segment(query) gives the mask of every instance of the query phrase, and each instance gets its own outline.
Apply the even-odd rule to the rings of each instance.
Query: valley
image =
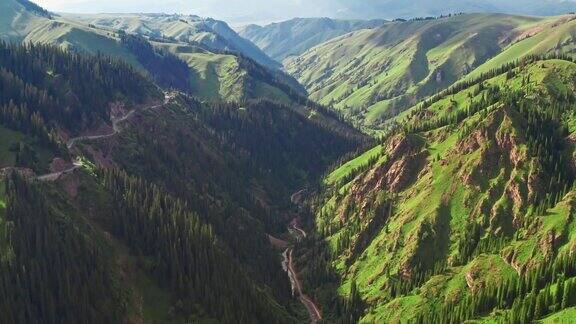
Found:
[[[0,4],[0,323],[344,323],[576,323],[576,18],[574,1],[463,1],[402,3],[386,0],[355,2],[326,0],[292,5],[333,14],[327,17],[294,17],[283,22],[270,16],[271,23],[234,25],[216,17],[176,13],[184,4],[166,4],[166,13],[55,13],[28,0],[3,0]],[[126,8],[122,2],[93,4],[100,8]],[[254,11],[253,2],[241,6]]]

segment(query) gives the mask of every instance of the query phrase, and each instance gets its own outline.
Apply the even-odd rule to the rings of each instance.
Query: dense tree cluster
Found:
[[[8,244],[8,249],[1,251],[7,253],[0,256],[0,323],[103,323],[118,322],[125,311],[126,304],[123,293],[111,272],[112,267],[103,248],[92,233],[74,219],[72,214],[64,214],[50,203],[41,189],[27,183],[13,173],[6,182],[7,209],[4,219],[0,219],[0,230],[9,234],[3,236],[9,242],[0,242],[0,246]]]
[[[124,150],[116,154],[116,160],[122,162],[128,170],[148,179],[161,183],[173,193],[188,200],[196,210],[214,210],[214,199],[225,203],[216,214],[226,214],[227,201],[233,201],[247,210],[269,228],[281,225],[283,221],[261,208],[260,198],[282,201],[306,182],[314,182],[318,180],[324,168],[341,154],[353,150],[361,140],[353,130],[350,135],[332,131],[329,127],[319,125],[287,106],[278,103],[262,100],[239,103],[209,103],[203,104],[192,98],[181,96],[179,106],[163,112],[163,117],[172,120],[170,126],[158,124],[154,117],[146,118],[141,126],[131,130],[137,139],[131,143],[138,146],[138,150],[128,149],[129,153],[138,152],[137,156],[125,154]],[[266,196],[256,197],[252,190],[256,184],[267,185]],[[201,182],[201,186],[194,185]]]
[[[358,143],[359,138],[354,136],[353,131],[350,137],[332,131],[324,125],[320,127],[306,117],[294,111],[288,106],[266,100],[256,100],[237,104],[215,104],[209,106],[201,112],[207,124],[217,130],[225,143],[231,143],[247,151],[251,155],[246,160],[258,164],[259,168],[272,170],[281,182],[289,184],[294,188],[299,184],[312,180],[322,173],[325,167],[341,154],[354,148]]]
[[[153,84],[126,64],[101,55],[93,56],[69,53],[55,47],[44,45],[17,45],[0,42],[0,104],[1,120],[11,127],[27,133],[42,133],[45,138],[53,138],[52,130],[59,126],[72,132],[77,132],[96,122],[109,120],[109,103],[115,100],[122,100],[134,103],[140,103],[153,97],[159,97],[160,93]]]
[[[269,323],[289,321],[287,313],[259,288],[243,270],[242,266],[230,256],[228,250],[216,236],[211,226],[205,223],[182,201],[165,194],[160,188],[117,171],[104,172],[104,183],[114,198],[116,214],[115,216],[117,235],[127,242],[137,255],[148,257],[153,261],[148,270],[154,273],[161,282],[168,282],[177,299],[178,311],[187,314],[201,307],[214,317],[226,323]]]

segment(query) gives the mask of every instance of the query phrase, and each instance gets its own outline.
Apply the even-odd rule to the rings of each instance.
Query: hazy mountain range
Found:
[[[224,20],[233,25],[244,25],[254,23],[262,24],[286,20],[296,17],[326,17],[346,19],[390,19],[444,14],[463,11],[468,12],[495,12],[531,15],[551,15],[576,10],[576,3],[572,0],[512,0],[508,1],[492,0],[416,0],[412,1],[398,0],[320,0],[310,1],[292,0],[288,1],[280,0],[234,0],[222,1],[206,0],[188,1],[167,0],[163,1],[145,0],[138,1],[132,0],[119,1],[109,0],[96,1],[82,0],[42,0],[38,2],[51,10],[80,13],[125,12],[148,12],[189,13]]]

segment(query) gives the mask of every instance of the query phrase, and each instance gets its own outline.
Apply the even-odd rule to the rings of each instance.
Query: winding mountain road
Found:
[[[105,134],[90,136],[81,136],[69,139],[67,143],[67,148],[70,150],[79,142],[113,137],[121,132],[120,124],[132,117],[137,111],[144,110],[150,110],[159,108],[166,105],[175,97],[175,93],[165,93],[164,99],[162,103],[143,108],[144,109],[135,109],[131,110],[121,117],[111,118],[112,126],[112,132]],[[36,180],[42,182],[55,181],[61,177],[62,175],[70,173],[77,169],[81,168],[83,165],[81,161],[77,160],[74,161],[72,166],[62,171],[47,174],[36,177]]]
[[[56,172],[39,176],[35,179],[41,182],[44,182],[55,181],[60,178],[60,176],[70,173],[77,169],[82,167],[84,165],[79,161],[74,161],[72,166],[69,168],[59,172]]]
[[[306,190],[306,188],[304,188],[292,194],[290,199],[293,204],[297,204],[300,197]]]
[[[81,136],[69,139],[67,145],[68,149],[72,148],[80,141],[91,140],[95,140],[104,138],[108,138],[116,135],[122,131],[119,125],[133,116],[139,109],[133,109],[124,115],[120,117],[116,118],[111,118],[112,126],[112,132],[108,134],[89,136]],[[174,96],[172,93],[165,93],[165,97],[163,103],[147,107],[141,110],[151,110],[159,108],[169,103]]]

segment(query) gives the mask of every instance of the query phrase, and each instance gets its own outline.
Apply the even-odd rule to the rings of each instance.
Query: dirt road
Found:
[[[118,134],[122,131],[120,124],[133,116],[138,110],[134,109],[120,117],[111,119],[112,125],[112,130],[110,133],[106,134],[90,136],[81,136],[69,139],[67,143],[67,148],[72,149],[78,142],[83,141],[94,140],[112,137]],[[75,161],[71,167],[63,171],[51,173],[39,176],[35,179],[42,182],[55,181],[65,174],[70,173],[84,165],[80,161]],[[166,93],[162,103],[143,108],[143,110],[157,109],[167,104],[175,97],[175,93]]]
[[[120,124],[125,121],[132,117],[132,115],[139,110],[133,109],[127,113],[123,116],[116,118],[111,118],[112,126],[112,132],[108,134],[89,136],[81,136],[70,139],[67,143],[68,150],[72,148],[80,141],[91,140],[95,140],[104,138],[108,138],[116,135],[121,132]],[[171,94],[166,93],[163,103],[147,107],[142,110],[147,110],[156,109],[169,103],[169,102],[174,96]]]
[[[71,167],[67,169],[62,171],[39,176],[36,179],[39,181],[44,182],[51,181],[55,181],[65,174],[70,173],[77,169],[82,167],[83,165],[80,161],[75,161]]]

